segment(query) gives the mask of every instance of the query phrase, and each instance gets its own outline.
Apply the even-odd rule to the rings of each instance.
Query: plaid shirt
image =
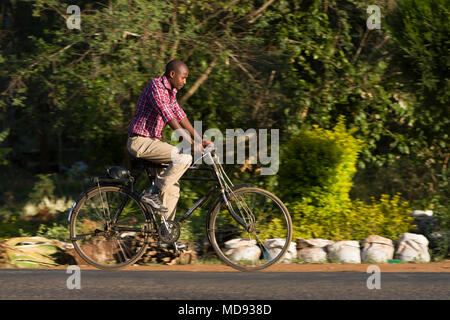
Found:
[[[169,83],[165,75],[154,79],[146,85],[138,100],[136,108],[136,112],[129,125],[128,130],[130,134],[137,134],[142,136],[160,139],[162,138],[162,131],[166,123],[174,118],[180,121],[187,116],[179,105],[176,99],[177,88],[170,89]]]

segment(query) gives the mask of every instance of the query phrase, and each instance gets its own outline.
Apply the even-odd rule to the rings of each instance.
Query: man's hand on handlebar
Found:
[[[194,141],[193,147],[193,151],[196,152],[201,152],[201,154],[204,154],[205,152],[205,148],[212,149],[210,148],[214,148],[214,144],[212,141],[208,140],[202,140],[201,143]]]
[[[208,145],[212,145],[213,147],[214,143],[212,141],[208,140],[202,140],[202,145],[203,147],[207,147]]]
[[[204,150],[205,153],[211,153],[212,156],[216,155],[215,154],[215,147],[214,143],[211,142],[211,143],[206,146]]]

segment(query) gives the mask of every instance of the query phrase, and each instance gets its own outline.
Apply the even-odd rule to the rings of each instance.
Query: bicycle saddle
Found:
[[[111,166],[113,167],[108,167],[106,170],[108,174],[109,177],[113,179],[126,179],[130,177],[131,175],[130,171],[126,168],[122,166]]]

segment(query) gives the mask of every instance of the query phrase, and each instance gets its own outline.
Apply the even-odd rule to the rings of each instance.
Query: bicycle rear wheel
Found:
[[[100,269],[118,269],[136,262],[144,253],[147,246],[147,240],[149,236],[150,222],[147,218],[146,212],[139,200],[125,188],[118,186],[102,186],[90,188],[77,202],[73,210],[70,220],[70,237],[77,253],[88,263]]]
[[[208,225],[208,232],[211,243],[219,258],[232,267],[241,271],[256,271],[269,267],[281,259],[289,248],[292,236],[292,222],[288,210],[281,200],[271,193],[259,188],[245,187],[234,190],[228,201],[229,206],[222,200],[213,208]]]

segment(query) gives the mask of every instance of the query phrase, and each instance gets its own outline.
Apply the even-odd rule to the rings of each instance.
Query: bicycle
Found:
[[[126,178],[96,177],[91,179],[95,184],[82,193],[72,206],[69,213],[70,237],[76,252],[88,263],[100,269],[117,269],[136,263],[146,251],[150,237],[156,237],[162,243],[174,246],[177,252],[176,242],[180,236],[181,225],[199,207],[206,202],[216,191],[220,192],[212,202],[206,216],[206,235],[217,256],[228,265],[240,271],[257,271],[268,267],[281,260],[290,246],[292,234],[292,222],[288,210],[280,199],[268,191],[260,188],[243,185],[234,186],[224,170],[213,148],[206,147],[203,157],[209,158],[212,165],[206,167],[191,165],[188,170],[208,170],[213,177],[183,177],[179,180],[215,181],[214,185],[177,221],[168,221],[145,203],[140,201],[140,193],[135,190],[137,180],[129,173]],[[144,165],[137,177],[142,176],[145,171],[151,185],[155,177],[151,173],[149,169],[166,167],[166,165],[143,160]],[[245,243],[253,256],[240,258],[235,247],[237,242]],[[270,248],[271,239],[280,239],[285,242],[282,248]]]

